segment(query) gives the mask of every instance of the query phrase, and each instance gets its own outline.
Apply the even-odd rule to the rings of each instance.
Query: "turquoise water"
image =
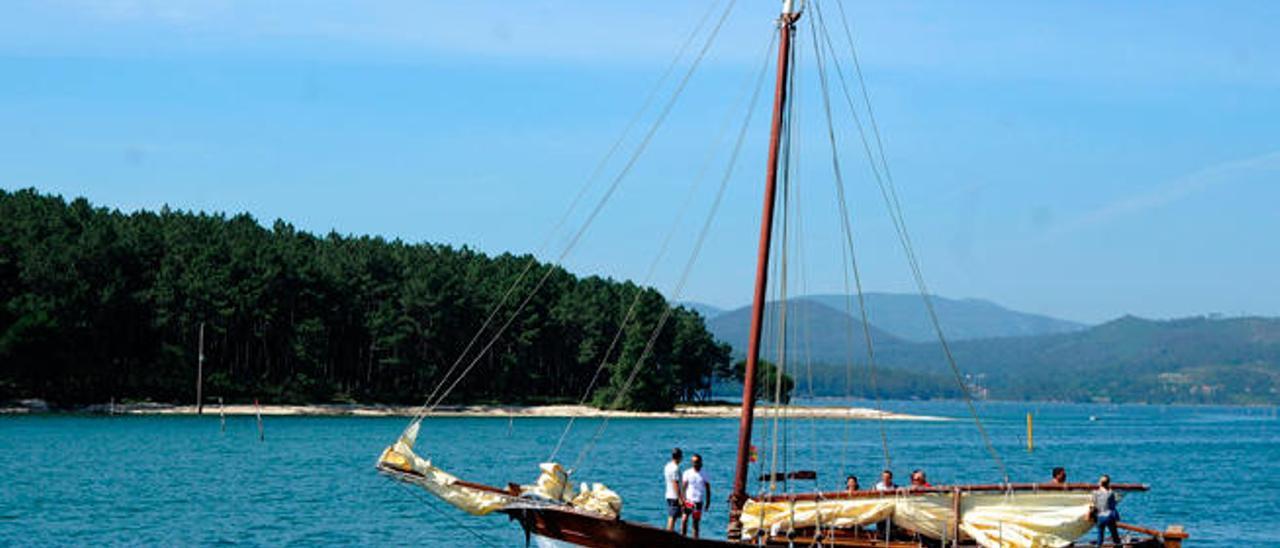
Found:
[[[259,442],[253,418],[231,417],[223,434],[216,417],[0,416],[0,545],[476,545],[523,546],[523,533],[503,516],[470,518],[377,475],[372,466],[377,454],[405,426],[405,419],[267,417],[265,442]],[[986,404],[981,413],[1014,481],[1043,480],[1055,464],[1067,467],[1073,481],[1089,481],[1106,471],[1118,482],[1147,482],[1153,489],[1122,501],[1125,520],[1157,527],[1183,523],[1193,535],[1192,546],[1280,544],[1280,424],[1272,409],[1026,404]],[[660,471],[672,444],[704,455],[716,502],[703,530],[722,535],[736,433],[735,420],[614,420],[579,466],[578,481],[605,481],[625,498],[624,517],[658,523],[662,518]],[[467,479],[495,484],[532,481],[565,425],[564,419],[428,419],[418,447],[438,464]],[[998,481],[999,472],[968,420],[941,423],[885,422],[895,472],[902,478],[913,468],[926,468],[933,483]],[[818,469],[822,489],[837,489],[847,468],[869,483],[883,464],[878,422],[863,422],[847,423],[801,419],[788,422],[791,469]],[[579,420],[559,460],[573,463],[600,421]],[[965,418],[963,404],[894,402],[890,409]],[[1024,413],[1036,412],[1036,452],[1027,454],[1024,444]],[[757,445],[766,450],[769,423],[758,423]],[[809,491],[812,481],[795,486]]]

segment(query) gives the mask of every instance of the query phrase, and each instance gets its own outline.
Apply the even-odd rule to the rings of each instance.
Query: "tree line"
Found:
[[[277,220],[269,229],[247,214],[209,214],[170,210],[125,213],[30,190],[0,191],[0,400],[36,396],[64,406],[130,399],[189,403],[194,397],[199,329],[204,324],[204,394],[233,401],[418,403],[431,392],[477,332],[482,336],[459,367],[464,368],[544,275],[545,281],[452,393],[447,403],[578,401],[602,362],[606,364],[588,401],[638,410],[661,410],[706,394],[715,372],[729,370],[729,347],[713,339],[697,313],[671,305],[656,290],[600,277],[578,277],[554,265],[534,262],[488,329],[481,330],[487,316],[530,263],[530,256],[488,256],[468,248],[332,233],[319,237]],[[669,315],[638,375],[628,384],[632,369],[664,314]],[[604,355],[634,301],[637,307],[609,356]]]

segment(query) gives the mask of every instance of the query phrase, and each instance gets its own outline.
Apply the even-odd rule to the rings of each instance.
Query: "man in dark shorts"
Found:
[[[681,517],[683,501],[680,485],[680,475],[679,466],[682,459],[682,452],[680,448],[674,448],[671,453],[671,460],[664,466],[663,475],[667,513],[667,530],[674,530],[676,519]]]

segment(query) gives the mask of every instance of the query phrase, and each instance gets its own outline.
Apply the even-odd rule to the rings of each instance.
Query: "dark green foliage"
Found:
[[[779,386],[779,368],[767,360],[759,360],[757,364],[755,393],[758,400],[774,402],[776,393],[781,403],[790,403],[795,382],[791,374],[782,372]],[[733,368],[732,380],[739,384],[745,380],[746,359],[735,361]]]
[[[193,398],[198,330],[205,323],[206,396],[288,402],[350,401],[419,402],[431,392],[529,261],[529,256],[486,256],[469,249],[331,234],[319,238],[279,220],[267,229],[248,215],[224,216],[171,211],[123,213],[26,191],[0,192],[0,398],[41,397],[62,404],[105,402],[108,398],[187,402]],[[682,308],[673,309],[629,391],[620,390],[668,304],[655,290],[596,277],[580,279],[557,267],[536,263],[459,369],[464,368],[544,274],[546,282],[453,393],[450,402],[515,402],[578,401],[602,360],[609,362],[593,400],[631,409],[661,409],[701,396],[709,387],[713,371],[729,363],[728,349],[709,336],[699,315]],[[611,356],[604,355],[629,305],[639,295],[641,304]]]

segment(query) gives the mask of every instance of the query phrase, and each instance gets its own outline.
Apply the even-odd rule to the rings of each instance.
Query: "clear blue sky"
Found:
[[[0,22],[0,188],[36,188],[127,210],[159,207],[250,212],[265,222],[281,217],[307,229],[469,245],[489,252],[536,250],[709,4],[689,1],[565,2],[18,0],[6,3]],[[915,241],[933,289],[944,296],[987,298],[1011,307],[1094,323],[1127,313],[1162,318],[1208,313],[1280,315],[1280,36],[1280,2],[846,2]],[[708,58],[647,155],[565,265],[577,272],[641,279],[695,174],[743,90],[769,37],[777,1],[741,0]],[[733,307],[748,302],[763,161],[763,126],[756,124],[704,253],[682,298]],[[805,201],[804,283],[791,291],[838,292],[842,285],[824,149],[813,80],[801,82]],[[852,147],[846,159],[868,289],[910,291],[909,278],[864,165]],[[696,191],[679,239],[652,283],[669,292],[713,190],[708,181]]]

